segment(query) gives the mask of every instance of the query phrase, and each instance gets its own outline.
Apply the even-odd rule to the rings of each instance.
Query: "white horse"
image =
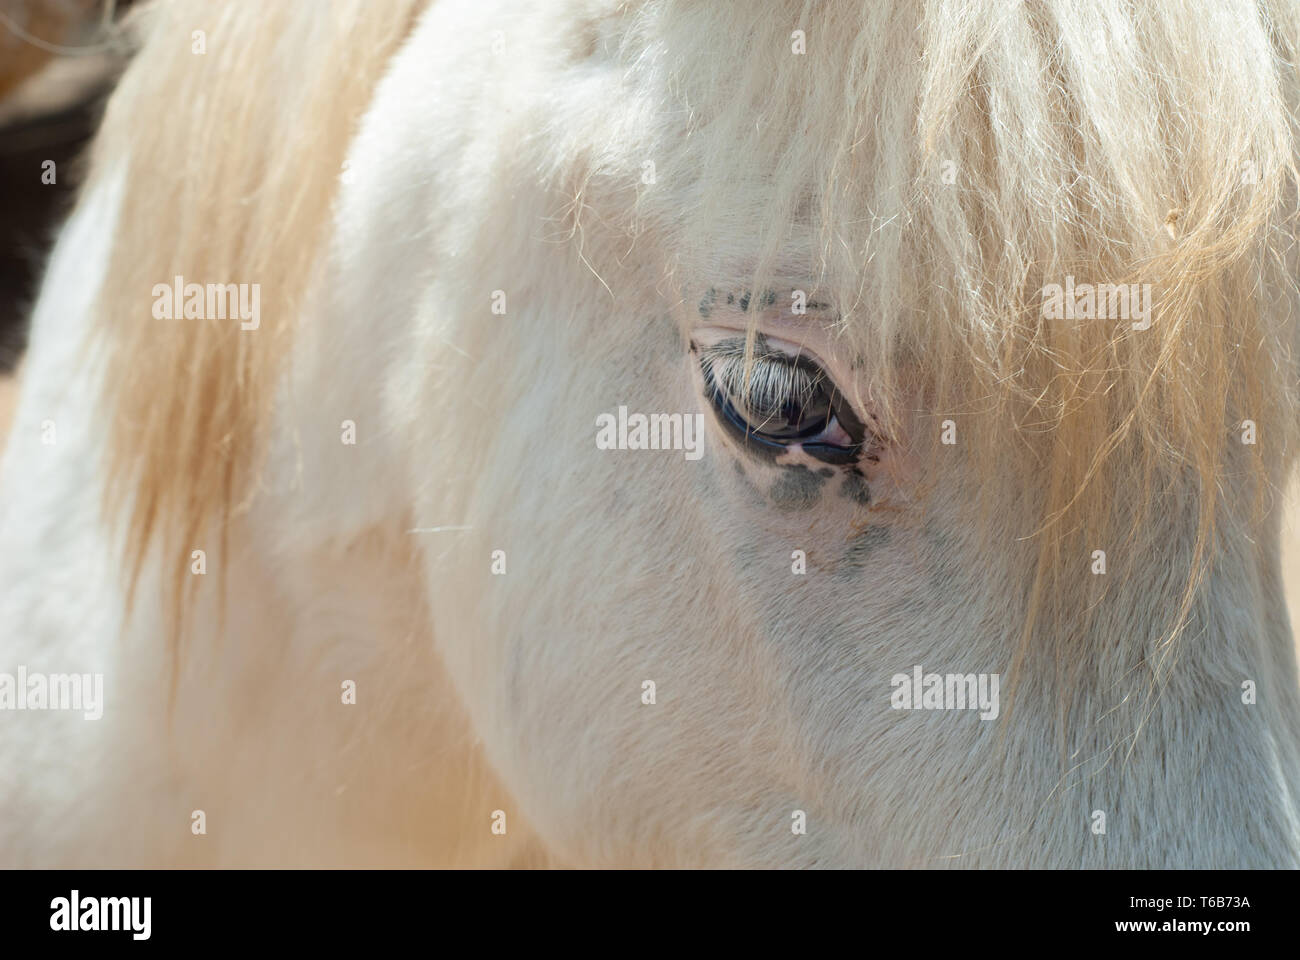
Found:
[[[109,105],[84,194],[57,242],[40,297],[0,497],[0,866],[465,864],[1266,867],[1300,863],[1300,717],[1295,656],[1279,583],[1277,498],[1300,442],[1294,205],[1300,9],[1292,0],[1133,5],[1123,0],[849,2],[279,0],[223,6],[180,0],[150,8],[134,25],[142,46]]]

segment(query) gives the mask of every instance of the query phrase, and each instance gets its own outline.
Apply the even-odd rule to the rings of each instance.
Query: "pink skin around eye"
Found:
[[[824,443],[839,446],[848,446],[854,441],[836,419],[830,427],[815,439],[815,442]]]

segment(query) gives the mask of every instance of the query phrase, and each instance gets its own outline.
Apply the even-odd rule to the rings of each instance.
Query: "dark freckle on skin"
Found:
[[[702,318],[709,319],[712,307],[716,298],[716,292],[714,288],[709,288],[699,305],[699,312]]]
[[[845,480],[840,489],[841,495],[862,506],[867,506],[871,503],[869,488],[865,477],[859,470],[853,469],[846,475]]]
[[[872,553],[889,542],[891,538],[891,532],[888,527],[879,525],[870,525],[854,538],[839,563],[846,574],[851,574],[866,566]]]
[[[821,494],[821,488],[826,478],[810,470],[805,465],[785,465],[780,467],[781,474],[769,490],[769,495],[778,510],[797,511],[809,509],[819,501]]]

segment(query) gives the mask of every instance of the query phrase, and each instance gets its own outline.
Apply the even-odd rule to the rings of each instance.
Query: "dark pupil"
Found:
[[[776,410],[761,413],[752,425],[754,429],[773,439],[792,441],[813,437],[825,430],[829,424],[832,416],[830,390],[819,384],[807,397],[791,397]]]

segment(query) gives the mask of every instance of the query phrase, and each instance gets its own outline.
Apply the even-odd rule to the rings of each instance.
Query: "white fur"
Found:
[[[923,514],[873,516],[888,537],[857,566],[843,561],[857,512],[828,487],[816,511],[783,513],[745,489],[733,462],[761,489],[771,482],[711,426],[703,461],[596,450],[594,417],[621,404],[662,412],[706,410],[686,349],[694,292],[755,255],[743,215],[718,227],[716,258],[697,260],[674,245],[671,224],[648,223],[633,241],[601,231],[602,208],[627,201],[616,184],[585,183],[581,236],[562,228],[571,187],[547,167],[567,151],[589,150],[630,171],[671,149],[672,126],[617,83],[629,65],[610,52],[574,58],[572,37],[519,24],[505,60],[465,54],[466,37],[485,38],[504,16],[495,3],[438,2],[394,61],[353,144],[331,250],[322,263],[281,396],[263,495],[233,528],[224,629],[204,593],[170,720],[156,593],[163,560],[153,555],[127,629],[112,521],[101,514],[99,375],[81,351],[92,323],[94,278],[113,242],[116,187],[111,181],[85,199],[62,235],[43,288],[0,494],[0,667],[104,672],[108,702],[102,722],[54,713],[0,714],[0,865],[502,863],[549,859],[574,864],[866,866],[1289,867],[1300,861],[1300,704],[1273,543],[1253,545],[1227,528],[1178,663],[1155,696],[1149,645],[1181,584],[1152,569],[1143,582],[1115,583],[1073,696],[1069,742],[1058,742],[1053,658],[1031,654],[1006,728],[964,713],[891,711],[889,677],[919,663],[938,672],[1004,671],[1017,639],[1034,552],[1023,540],[1011,474],[996,513],[1005,548],[994,556],[977,550],[971,516],[977,492],[948,464],[944,491]],[[1171,556],[1188,549],[1195,518],[1186,502],[1161,505]],[[873,497],[910,503],[903,473],[872,480]],[[808,552],[809,575],[790,575],[793,549]],[[358,705],[339,704],[340,682],[357,681]],[[508,836],[489,833],[493,810],[507,810]],[[489,312],[492,290],[508,291],[507,316]],[[1239,703],[1241,680],[1259,684],[1257,705]],[[341,421],[357,423],[358,445],[339,443]],[[807,836],[790,832],[793,810],[807,811]],[[39,443],[44,419],[57,423],[57,445]],[[491,574],[491,551],[506,551],[507,575]],[[190,834],[195,809],[207,812],[208,835]],[[657,683],[657,704],[640,703],[643,680]],[[1092,810],[1106,812],[1106,835],[1090,831]]]

